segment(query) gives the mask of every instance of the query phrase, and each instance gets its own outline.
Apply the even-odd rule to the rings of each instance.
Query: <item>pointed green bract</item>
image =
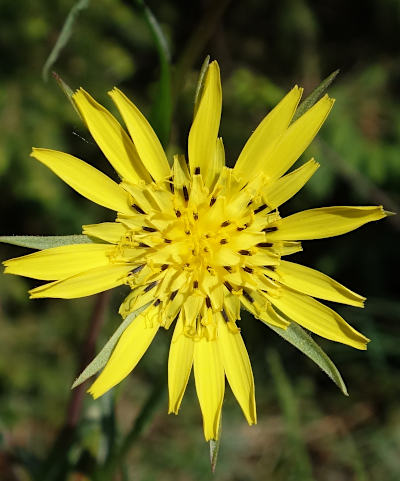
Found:
[[[211,470],[213,474],[215,471],[218,457],[220,445],[221,436],[222,424],[222,417],[221,417],[219,425],[218,435],[218,439],[216,440],[211,440],[209,441],[210,451],[210,458]]]
[[[0,236],[0,242],[29,248],[41,250],[56,247],[75,244],[81,244],[92,243],[92,241],[87,235],[76,235],[54,236],[27,236],[12,235],[10,236]]]
[[[292,322],[286,330],[269,325],[267,326],[269,327],[283,338],[301,351],[319,366],[331,379],[339,388],[344,395],[348,396],[348,392],[345,384],[337,368],[328,356],[318,344],[313,340],[309,334],[296,323]]]
[[[124,321],[120,325],[106,344],[100,352],[78,377],[74,382],[71,388],[72,389],[78,386],[94,375],[104,367],[109,359],[115,346],[122,334],[135,318],[148,307],[151,303],[147,303],[147,304],[128,315]]]

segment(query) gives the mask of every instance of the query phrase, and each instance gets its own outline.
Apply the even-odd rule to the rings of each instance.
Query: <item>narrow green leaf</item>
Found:
[[[71,388],[72,389],[78,386],[95,374],[104,367],[110,357],[113,350],[117,342],[122,334],[135,318],[148,307],[152,303],[147,303],[147,304],[128,315],[111,337],[100,352],[84,370],[78,377],[74,382]]]
[[[11,236],[0,236],[0,242],[40,250],[61,246],[75,244],[81,244],[92,243],[92,241],[87,235],[76,235],[54,236],[25,236],[13,235]]]
[[[194,103],[194,116],[195,116],[198,108],[204,84],[206,72],[207,72],[210,60],[210,55],[207,55],[207,56],[203,62],[202,66],[200,70],[199,76],[196,88]]]
[[[60,34],[55,44],[46,61],[42,70],[42,76],[44,81],[47,81],[49,72],[51,68],[57,60],[62,50],[66,45],[71,37],[74,24],[79,13],[84,9],[88,8],[90,0],[78,0],[73,6],[70,11],[65,21]]]
[[[159,23],[150,9],[143,0],[135,0],[136,5],[140,11],[151,32],[158,55],[160,68],[160,77],[158,83],[156,96],[152,108],[150,116],[150,122],[164,147],[168,144],[170,133],[172,110],[171,87],[171,57],[167,41],[161,28]]]
[[[87,124],[86,123],[80,113],[72,97],[74,93],[73,91],[56,72],[52,72],[52,74],[58,85],[63,92],[66,96],[73,107],[75,111],[85,124]]]
[[[214,474],[216,467],[219,451],[221,438],[222,420],[222,413],[221,416],[218,431],[218,440],[210,440],[209,444],[210,448],[210,458],[211,470]]]
[[[337,368],[328,356],[323,350],[311,337],[306,331],[293,321],[286,330],[275,327],[267,324],[268,326],[283,338],[301,351],[319,366],[331,379],[340,389],[344,395],[348,396],[348,392],[345,384]]]
[[[340,70],[338,69],[331,74],[325,79],[321,83],[307,98],[303,100],[297,109],[293,117],[292,122],[296,120],[309,110],[326,92],[329,87],[335,79],[338,74],[339,74]]]

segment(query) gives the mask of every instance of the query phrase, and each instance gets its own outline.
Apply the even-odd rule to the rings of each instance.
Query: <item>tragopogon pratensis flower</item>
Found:
[[[295,122],[291,122],[303,91],[296,85],[263,120],[248,140],[233,168],[226,167],[222,139],[218,137],[222,101],[219,68],[215,61],[209,65],[202,93],[188,139],[188,163],[183,155],[175,155],[171,167],[156,135],[136,106],[117,88],[109,92],[128,129],[130,137],[114,117],[81,88],[74,94],[73,100],[96,142],[122,180],[118,183],[76,157],[57,151],[35,148],[31,154],[84,197],[118,213],[115,221],[83,226],[83,232],[94,242],[47,249],[5,262],[5,272],[51,281],[30,291],[31,298],[75,298],[87,296],[125,284],[132,290],[119,309],[123,317],[150,302],[150,306],[137,317],[122,334],[106,366],[89,390],[96,399],[126,377],[137,364],[160,328],[174,326],[168,365],[169,411],[177,414],[193,365],[196,389],[203,417],[205,439],[217,439],[226,378],[249,424],[256,423],[255,389],[250,361],[237,324],[242,306],[262,322],[284,329],[293,321],[318,335],[360,349],[365,349],[368,339],[351,327],[336,313],[313,297],[361,307],[365,299],[322,273],[285,259],[302,248],[300,241],[341,235],[386,215],[381,206],[313,208],[281,219],[278,208],[298,192],[320,166],[312,159],[290,173],[286,173],[311,142],[331,110],[334,100],[326,95]]]

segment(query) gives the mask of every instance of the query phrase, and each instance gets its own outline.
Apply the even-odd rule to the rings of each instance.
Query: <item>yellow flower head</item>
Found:
[[[247,142],[233,169],[226,167],[222,139],[218,137],[222,100],[219,66],[213,61],[208,69],[203,89],[188,140],[188,163],[184,156],[175,156],[171,167],[156,135],[136,106],[118,88],[109,92],[126,124],[130,137],[113,116],[82,89],[75,93],[73,100],[96,142],[122,179],[118,184],[85,162],[65,153],[33,148],[32,156],[47,166],[73,188],[88,199],[117,212],[116,222],[83,226],[83,232],[94,242],[52,248],[5,262],[6,272],[51,281],[30,291],[31,297],[75,298],[90,295],[124,284],[132,290],[119,309],[122,317],[152,302],[122,334],[106,366],[89,391],[96,399],[124,379],[137,364],[161,326],[167,329],[175,322],[168,367],[169,412],[178,412],[192,366],[203,418],[205,439],[217,439],[226,377],[250,425],[256,422],[254,384],[250,362],[237,324],[242,306],[263,322],[285,330],[292,321],[323,337],[365,350],[368,339],[348,325],[338,314],[319,302],[313,297],[362,307],[365,299],[318,271],[284,260],[286,256],[301,250],[300,241],[340,235],[386,215],[381,207],[334,207],[314,209],[281,218],[277,208],[299,191],[319,166],[312,158],[292,173],[286,173],[314,138],[335,102],[326,95],[295,122],[291,123],[303,90],[295,86],[263,120]]]

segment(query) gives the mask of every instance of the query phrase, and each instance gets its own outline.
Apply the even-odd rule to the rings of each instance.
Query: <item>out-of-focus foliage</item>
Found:
[[[338,99],[326,125],[303,159],[315,156],[322,166],[304,190],[281,209],[284,215],[306,208],[339,204],[384,204],[389,211],[399,206],[400,166],[400,57],[397,38],[400,25],[400,2],[393,0],[363,2],[363,21],[357,2],[330,0],[323,2],[300,0],[268,1],[231,2],[208,43],[185,76],[175,107],[169,154],[184,150],[191,119],[198,71],[206,54],[218,59],[222,69],[224,101],[221,130],[230,166],[261,118],[295,82],[306,87],[306,95],[337,67],[342,71],[329,93]],[[399,222],[395,216],[338,239],[306,242],[303,253],[295,254],[297,261],[318,268],[369,298],[365,309],[343,308],[339,311],[372,340],[366,353],[325,341],[320,343],[338,365],[350,391],[350,398],[345,398],[311,362],[256,321],[246,317],[240,324],[253,364],[257,388],[258,426],[248,428],[229,392],[224,405],[222,440],[216,475],[222,480],[273,480],[397,481],[400,477],[399,382],[400,356],[398,346],[400,305],[395,282]],[[82,224],[108,220],[111,214],[78,196],[44,167],[28,156],[32,146],[52,148],[69,152],[115,176],[55,81],[42,82],[41,71],[73,4],[72,0],[0,1],[0,143],[1,235],[16,234],[45,235],[79,234]],[[0,479],[25,480],[46,457],[62,423],[94,299],[28,301],[27,291],[36,281],[0,275],[1,342],[0,369]],[[89,476],[97,462],[104,460],[121,432],[126,432],[143,405],[157,406],[154,416],[122,468],[120,479],[209,480],[208,446],[203,442],[200,415],[192,380],[179,417],[166,415],[166,397],[154,402],[153,385],[166,384],[167,333],[161,333],[132,376],[110,395],[94,403],[87,396],[77,438],[68,454],[68,462],[75,467],[68,480],[77,480],[79,472]],[[106,92],[118,84],[147,115],[157,95],[160,69],[156,47],[146,21],[132,1],[93,0],[77,19],[71,39],[53,67],[72,88],[82,86],[113,110]],[[206,8],[223,2],[190,3],[153,1],[149,4],[170,43],[173,62],[178,61]],[[98,350],[118,326],[117,307],[127,292],[115,291],[98,344]],[[2,245],[1,259],[24,254],[28,249]],[[112,406],[118,396],[115,425]]]

